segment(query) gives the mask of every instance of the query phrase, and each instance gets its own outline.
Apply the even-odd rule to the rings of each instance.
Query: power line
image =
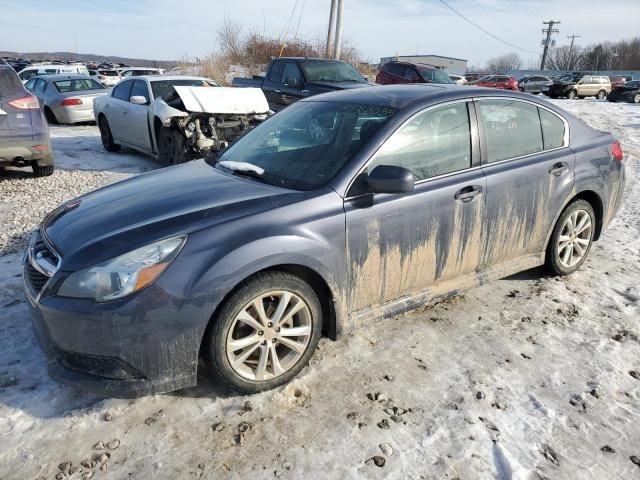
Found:
[[[538,54],[538,52],[531,51],[518,46],[503,39],[490,32],[473,21],[449,5],[443,0],[439,0],[443,5],[472,25],[486,34],[497,40],[502,43],[521,51],[532,54]]]
[[[302,3],[298,20],[294,38],[298,39],[298,34],[300,26],[301,20],[305,6],[306,0],[303,0]]]

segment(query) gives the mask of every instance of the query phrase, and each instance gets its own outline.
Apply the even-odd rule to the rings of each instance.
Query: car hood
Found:
[[[202,160],[154,171],[104,187],[60,206],[44,218],[42,231],[47,239],[62,257],[61,270],[73,271],[90,266],[159,240],[188,233],[220,223],[256,213],[299,200],[306,193],[272,186],[224,173]]]
[[[375,84],[352,82],[310,82],[310,86],[311,85],[332,90],[342,90],[367,87],[372,86]]]

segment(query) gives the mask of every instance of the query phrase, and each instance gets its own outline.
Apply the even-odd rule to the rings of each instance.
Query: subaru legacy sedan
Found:
[[[195,385],[201,368],[240,392],[258,392],[287,383],[306,366],[322,335],[335,339],[352,329],[514,273],[542,265],[553,275],[572,274],[585,262],[593,242],[599,238],[619,207],[625,181],[621,144],[610,134],[599,132],[553,105],[525,94],[472,87],[426,85],[373,87],[323,94],[300,101],[262,123],[216,157],[151,172],[102,188],[62,205],[47,216],[32,237],[24,261],[24,280],[36,334],[47,356],[50,376],[60,381],[110,396],[129,397],[170,391]]]

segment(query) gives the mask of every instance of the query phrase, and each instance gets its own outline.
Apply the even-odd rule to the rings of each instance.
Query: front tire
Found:
[[[636,94],[633,98],[633,102],[637,104],[640,104],[640,93],[638,94]]]
[[[545,267],[550,274],[556,276],[564,276],[575,272],[585,261],[592,245],[595,232],[595,213],[590,203],[584,200],[576,200],[568,205],[562,213],[556,223],[547,247]]]
[[[575,99],[577,96],[577,91],[573,90],[570,90],[567,94],[567,98],[571,100]]]
[[[165,165],[172,165],[184,163],[190,160],[186,144],[186,140],[183,135],[176,131],[166,127],[159,127],[156,132],[156,135],[158,147],[158,157],[161,163]]]
[[[322,329],[322,310],[318,297],[312,288],[302,279],[289,273],[280,271],[261,272],[241,283],[226,301],[207,329],[203,346],[204,360],[212,373],[234,389],[243,393],[253,393],[271,389],[289,382],[307,365],[318,344]]]
[[[115,152],[120,150],[121,146],[115,143],[107,120],[103,114],[99,116],[98,124],[100,132],[102,144],[105,149],[110,152]]]

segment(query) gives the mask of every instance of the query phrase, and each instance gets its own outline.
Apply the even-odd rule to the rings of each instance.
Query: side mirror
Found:
[[[147,99],[143,96],[139,95],[135,95],[130,97],[129,101],[133,104],[139,105],[143,105],[147,104]]]
[[[285,83],[286,85],[292,88],[300,88],[302,87],[302,83],[300,78],[298,77],[287,77]]]
[[[378,165],[368,176],[367,181],[372,193],[377,193],[398,194],[409,193],[413,191],[415,183],[413,173],[407,169],[402,167],[387,165]]]

